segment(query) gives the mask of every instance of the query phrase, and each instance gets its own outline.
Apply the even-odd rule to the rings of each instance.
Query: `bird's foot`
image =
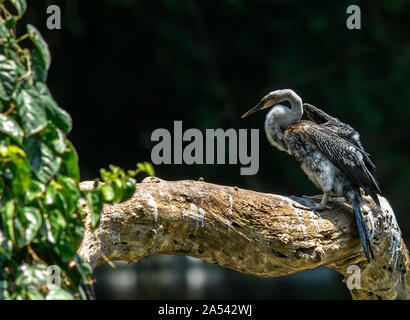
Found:
[[[310,210],[315,211],[322,211],[327,209],[330,210],[334,208],[328,205],[316,204],[318,205],[315,205],[309,206]]]
[[[341,203],[347,202],[347,201],[346,197],[342,196],[336,196],[338,197],[333,197],[329,198],[329,202],[334,202],[332,203],[339,202],[343,202]]]
[[[303,198],[314,200],[321,200],[323,196],[324,195],[310,195],[312,196],[306,195],[302,195],[302,199]]]
[[[332,209],[332,207],[327,205],[318,204],[310,205],[305,205],[293,204],[293,207],[300,209],[306,210],[309,211],[313,211],[317,213],[326,209]]]

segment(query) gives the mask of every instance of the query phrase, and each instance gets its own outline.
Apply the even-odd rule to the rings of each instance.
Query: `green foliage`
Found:
[[[66,136],[72,125],[71,117],[54,100],[45,83],[51,59],[47,44],[35,27],[28,25],[26,34],[16,39],[13,28],[26,9],[26,2],[22,0],[1,1],[0,15],[0,227],[0,299],[62,299],[87,298],[80,286],[91,282],[91,268],[75,254],[84,234],[84,217],[81,212],[78,200],[83,199],[87,201],[92,214],[92,227],[97,228],[103,204],[124,201],[132,195],[135,189],[135,181],[133,177],[141,171],[151,175],[155,174],[152,167],[149,163],[138,164],[137,170],[126,173],[118,167],[111,166],[109,170],[101,170],[102,182],[96,181],[95,187],[87,192],[79,189],[80,174],[77,155],[74,147]],[[51,265],[58,266],[61,273],[61,287],[48,285],[49,269]],[[36,48],[32,51],[20,47],[20,42],[25,39],[30,39]],[[14,8],[18,14],[11,14],[4,5]]]

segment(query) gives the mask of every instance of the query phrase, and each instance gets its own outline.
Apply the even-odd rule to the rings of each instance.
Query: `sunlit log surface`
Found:
[[[345,282],[350,276],[360,274],[360,288],[350,289],[353,299],[410,299],[409,258],[393,211],[385,198],[380,197],[381,210],[369,199],[362,207],[369,227],[376,258],[372,263],[368,264],[363,253],[350,205],[344,203],[343,198],[333,200],[330,204],[333,208],[317,213],[302,208],[312,200],[290,196],[275,195],[197,181],[166,181],[155,178],[148,178],[139,184],[133,197],[124,203],[104,206],[99,227],[92,234],[88,217],[83,242],[78,253],[95,268],[109,260],[136,262],[140,259],[155,254],[171,254],[192,256],[208,263],[215,263],[222,267],[261,277],[277,277],[323,266],[333,269],[345,276]],[[93,182],[82,182],[81,187],[86,190],[92,187]],[[348,271],[348,266],[357,265]]]

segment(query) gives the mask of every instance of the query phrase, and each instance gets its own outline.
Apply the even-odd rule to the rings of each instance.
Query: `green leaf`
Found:
[[[3,232],[3,231],[0,230],[0,265],[6,260],[10,259],[12,255],[12,253],[13,245],[11,240],[7,238],[6,237]]]
[[[120,202],[125,200],[131,197],[135,189],[135,180],[131,178],[123,179],[119,178],[115,178],[111,181],[105,182],[101,189],[103,196],[104,201],[110,203]]]
[[[68,148],[66,152],[62,155],[62,159],[63,159],[61,167],[60,172],[62,175],[71,177],[72,178],[78,183],[80,179],[80,172],[78,164],[78,157],[73,145],[72,145],[70,141],[67,141]]]
[[[9,31],[4,24],[0,23],[0,38],[4,38],[3,39],[8,37],[9,35]]]
[[[29,203],[30,202],[36,199],[40,198],[44,195],[45,189],[45,185],[37,181],[33,180],[31,180],[29,187],[26,193],[26,199]]]
[[[44,298],[43,296],[36,287],[32,286],[29,286],[26,293],[29,300],[44,300]]]
[[[124,171],[120,168],[116,166],[111,165],[109,166],[110,170],[107,170],[103,168],[100,170],[100,174],[103,181],[108,182],[112,182],[117,179],[121,179],[120,180],[126,177],[126,175]]]
[[[14,201],[12,200],[3,200],[1,206],[0,210],[0,214],[2,219],[4,231],[6,232],[6,236],[14,243],[16,243],[15,231],[14,228],[15,206]]]
[[[64,248],[65,254],[65,260],[67,263],[71,260],[78,249],[84,235],[84,226],[81,219],[77,219],[71,220],[68,226],[70,227],[66,230],[66,234],[64,238],[60,239],[61,241],[61,245],[59,249],[62,253],[63,245],[67,248]]]
[[[111,180],[111,175],[110,171],[107,170],[103,168],[101,170],[100,168],[100,173],[102,180],[107,182]]]
[[[30,184],[31,179],[31,175],[29,163],[26,158],[26,154],[24,152],[21,148],[15,145],[0,145],[0,156],[3,158],[2,161],[3,162],[2,171],[5,182],[10,183],[13,192],[15,196],[24,198],[26,192]]]
[[[43,131],[42,129],[41,135],[44,141],[47,141],[49,146],[52,146],[53,149],[56,153],[61,154],[65,152],[67,147],[65,136],[63,132],[52,123],[49,121],[47,126]]]
[[[27,66],[20,61],[20,57],[16,50],[11,47],[4,47],[4,54],[9,60],[13,60],[16,65],[16,73],[17,77],[22,75],[27,73]],[[13,92],[12,99],[15,92],[17,87],[19,89],[24,85],[24,81],[17,81],[18,77],[15,83],[15,88]]]
[[[6,300],[8,298],[8,294],[7,291],[8,285],[7,280],[0,280],[0,300]]]
[[[24,199],[26,191],[28,190],[31,180],[31,174],[28,162],[22,159],[18,159],[9,164],[12,168],[12,178],[11,185],[15,196]]]
[[[124,187],[123,180],[120,178],[114,178],[111,183],[114,189],[114,193],[115,195],[113,201],[114,202],[118,202],[122,200],[124,195]]]
[[[40,82],[45,83],[45,82],[47,78],[48,70],[47,70],[45,65],[44,64],[43,58],[39,50],[35,49],[37,50],[33,50],[32,55],[32,65],[34,73],[34,81],[36,82]]]
[[[29,24],[28,26],[27,24],[27,29],[30,37],[40,54],[43,64],[43,65],[47,71],[48,70],[50,65],[51,59],[49,49],[47,44],[43,38],[40,33],[34,26]]]
[[[22,129],[18,124],[18,123],[9,117],[3,114],[0,114],[0,132],[1,132],[13,138],[14,140],[20,144],[22,144],[23,141],[24,133]]]
[[[51,210],[48,214],[51,225],[52,230],[54,237],[56,240],[65,234],[64,233],[64,232],[67,227],[67,223],[61,211],[57,209],[53,209],[55,210]]]
[[[102,193],[100,189],[96,189],[94,190],[85,192],[85,197],[89,205],[92,215],[92,229],[94,229],[98,226],[103,203],[103,198]]]
[[[4,100],[9,100],[11,96],[14,89],[17,76],[17,67],[16,63],[12,60],[7,59],[7,57],[3,55],[0,55],[0,98]]]
[[[46,300],[73,300],[74,298],[74,296],[72,294],[65,290],[64,289],[55,287],[51,289],[46,297]]]
[[[104,184],[101,188],[103,196],[104,202],[106,202],[110,203],[114,201],[115,195],[115,191],[112,185],[108,183],[106,184]]]
[[[18,53],[14,50],[8,47],[5,47],[4,50],[4,54],[7,59],[13,60],[16,64],[19,59]]]
[[[18,13],[18,17],[20,18],[24,13],[27,7],[26,1],[24,0],[10,0],[10,1],[16,9]]]
[[[25,207],[21,210],[18,210],[18,214],[19,220],[22,225],[22,230],[20,230],[20,237],[18,243],[18,247],[22,247],[31,242],[35,237],[41,226],[42,222],[42,217],[39,210],[33,207]]]
[[[54,149],[57,153],[61,154],[65,152],[67,147],[64,134],[61,130],[57,128],[56,130],[57,136],[53,139],[51,140],[51,144],[52,144]]]
[[[124,187],[123,197],[120,201],[124,201],[128,199],[133,195],[135,190],[136,182],[134,179],[130,178],[129,178],[125,180]]]
[[[48,119],[65,133],[67,133],[71,130],[72,122],[70,115],[65,111],[59,107],[53,98],[47,87],[41,82],[36,83],[36,88],[40,96],[40,100],[42,105],[46,111]]]
[[[148,174],[150,176],[155,176],[155,172],[153,167],[151,163],[147,162],[142,162],[144,163],[137,163],[137,172],[144,172]]]
[[[53,233],[52,224],[50,221],[48,214],[46,214],[44,218],[46,227],[47,235],[47,240],[52,243],[55,243],[56,241],[55,237]]]
[[[67,205],[67,209],[66,212],[68,216],[70,216],[75,212],[77,208],[77,204],[80,197],[80,193],[78,185],[76,181],[70,177],[58,176],[58,182],[63,188],[60,192],[61,194],[64,198]]]
[[[101,188],[104,200],[104,201],[112,203],[115,202],[123,201],[131,197],[135,189],[135,180],[132,178],[126,175],[124,171],[120,168],[112,165],[109,165],[110,170],[101,169],[100,171],[102,180],[104,181],[104,185]],[[145,171],[145,165],[141,164],[141,165]],[[140,167],[137,171],[141,171]],[[136,174],[129,174],[134,176]]]
[[[47,207],[49,208],[45,209],[48,211],[48,209],[53,208],[56,206],[56,193],[57,193],[54,182],[47,185],[46,190],[44,202]]]
[[[47,119],[45,111],[39,103],[39,100],[34,90],[30,88],[31,89],[23,89],[17,97],[17,103],[19,107],[19,113],[22,123],[24,130],[27,136],[30,136],[40,131],[46,127],[47,123]]]
[[[56,190],[55,195],[55,204],[58,210],[59,209],[63,214],[67,212],[68,208],[68,206],[65,198],[60,192]]]
[[[47,183],[58,171],[60,167],[61,163],[61,158],[55,155],[49,147],[37,136],[33,136],[25,140],[24,147],[28,158],[31,165],[32,171],[38,180],[43,183]]]
[[[44,285],[47,285],[47,281],[49,273],[47,269],[48,267],[47,265],[38,263],[31,265],[27,265],[29,264],[23,262],[18,268],[18,275],[14,284],[18,287],[23,288],[26,290],[30,288],[39,288]]]
[[[78,241],[74,247],[73,242],[73,238],[65,233],[64,233],[56,242],[53,249],[62,261],[66,264],[68,264],[71,260],[73,256],[78,248],[78,244],[79,242]]]
[[[17,21],[17,18],[19,18],[15,16],[11,16],[7,18],[5,25],[8,29],[10,29],[14,27]]]

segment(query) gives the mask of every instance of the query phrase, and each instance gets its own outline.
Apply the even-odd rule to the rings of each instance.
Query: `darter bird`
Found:
[[[303,103],[304,112],[310,120],[318,124],[321,124],[327,128],[333,131],[340,136],[356,146],[364,153],[365,157],[365,163],[369,170],[374,170],[375,166],[369,157],[370,155],[364,150],[360,140],[360,134],[356,131],[349,125],[340,121],[340,120],[327,114],[323,111],[317,108],[312,105],[307,103]]]
[[[370,255],[374,260],[374,255],[369,236],[369,232],[361,212],[361,204],[362,200],[360,188],[370,195],[377,205],[380,205],[377,194],[381,193],[377,182],[371,172],[374,168],[374,164],[370,161],[370,156],[363,148],[358,134],[352,127],[308,104],[302,104],[302,100],[293,90],[285,89],[271,92],[261,99],[257,105],[242,116],[244,118],[257,111],[274,106],[267,114],[265,122],[265,132],[270,143],[280,150],[286,152],[298,161],[302,169],[315,186],[324,192],[320,204],[308,208],[312,210],[321,210],[325,209],[330,196],[338,197],[343,196],[352,203],[353,211],[356,221],[361,242],[367,261],[370,262]],[[311,120],[301,120],[304,110],[304,106],[307,115]],[[291,108],[279,104],[287,100],[291,104]]]

